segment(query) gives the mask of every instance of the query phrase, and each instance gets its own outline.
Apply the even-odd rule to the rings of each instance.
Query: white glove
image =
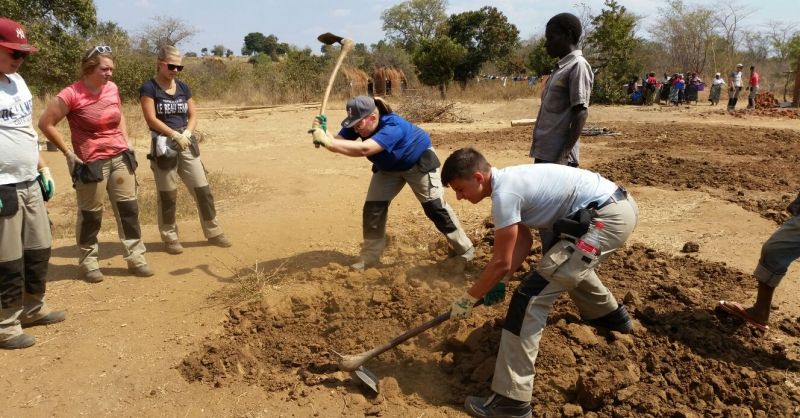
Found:
[[[182,134],[188,138],[191,139],[192,135],[192,131],[188,129],[185,129]]]
[[[464,292],[464,294],[455,300],[451,305],[450,315],[450,319],[465,319],[469,316],[474,305],[478,300],[478,299],[472,296],[468,292]]]
[[[182,133],[176,133],[176,134],[171,137],[171,138],[182,151],[187,149],[190,145],[190,141],[189,137]]]
[[[70,151],[67,151],[64,155],[66,159],[66,161],[68,165],[69,173],[72,175],[74,172],[76,165],[80,164],[84,164],[84,162],[79,158],[77,156],[74,152]]]
[[[313,143],[327,147],[331,145],[333,139],[330,134],[325,131],[321,128],[317,127],[312,130]]]

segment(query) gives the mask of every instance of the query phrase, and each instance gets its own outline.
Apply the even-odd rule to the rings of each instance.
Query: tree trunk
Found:
[[[440,96],[442,100],[445,100],[446,98],[446,84],[444,83],[440,83],[439,88]]]
[[[795,82],[793,94],[793,107],[799,107],[800,103],[800,59],[798,59],[797,67],[795,70]]]

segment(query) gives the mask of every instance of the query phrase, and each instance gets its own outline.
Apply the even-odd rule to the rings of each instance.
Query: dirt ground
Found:
[[[274,417],[339,416],[436,417],[465,416],[461,405],[466,394],[487,395],[506,305],[476,309],[469,320],[446,323],[366,364],[381,378],[379,395],[373,395],[347,373],[337,371],[334,351],[351,354],[365,351],[442,312],[475,278],[491,252],[490,202],[456,202],[450,190],[446,195],[478,248],[476,261],[465,266],[446,261],[446,245],[407,190],[393,202],[388,227],[391,240],[382,268],[356,272],[346,267],[359,251],[362,206],[370,174],[368,162],[312,148],[306,131],[315,109],[299,105],[258,110],[203,112],[200,127],[208,133],[202,156],[208,170],[241,180],[247,186],[218,192],[220,221],[234,245],[230,250],[207,246],[196,219],[189,215],[179,224],[186,252],[178,257],[163,253],[153,219],[142,219],[149,260],[157,274],[147,279],[128,277],[113,227],[101,235],[102,267],[108,279],[94,286],[79,280],[73,239],[61,238],[55,242],[48,291],[49,304],[68,311],[66,323],[30,330],[38,343],[28,350],[0,352],[0,380],[5,388],[3,416],[209,416]],[[607,334],[584,325],[567,296],[557,301],[542,340],[533,399],[536,416],[644,417],[779,417],[800,415],[800,307],[797,302],[799,268],[794,266],[778,290],[770,330],[765,336],[713,312],[718,299],[752,302],[755,286],[751,274],[762,244],[786,216],[781,210],[797,194],[800,126],[792,117],[738,113],[732,116],[704,105],[687,107],[591,107],[588,126],[608,128],[618,134],[583,138],[582,163],[628,188],[638,201],[642,217],[629,245],[601,266],[599,275],[618,298],[625,301],[638,325],[635,335]],[[497,167],[529,162],[531,127],[510,127],[509,120],[535,117],[538,100],[461,105],[473,123],[425,124],[442,159],[460,146],[477,146]],[[47,152],[62,198],[52,204],[74,205],[61,155]],[[138,171],[142,193],[153,188],[152,174],[144,163]],[[50,208],[55,224],[70,224],[70,210]],[[139,133],[137,151],[144,162],[144,133]],[[680,251],[691,240],[700,250],[687,254]],[[345,116],[342,107],[333,107],[331,120]],[[533,250],[527,268],[541,255]]]

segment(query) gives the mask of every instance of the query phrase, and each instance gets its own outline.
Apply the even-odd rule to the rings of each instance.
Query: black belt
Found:
[[[622,201],[627,199],[627,191],[623,187],[619,187],[607,200],[602,203],[598,204],[594,202],[588,206],[593,207],[594,205],[595,210],[599,210],[608,205],[615,202]]]

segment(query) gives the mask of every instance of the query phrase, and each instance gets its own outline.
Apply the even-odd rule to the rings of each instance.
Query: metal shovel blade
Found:
[[[353,372],[359,380],[360,380],[373,390],[376,393],[378,393],[378,384],[379,378],[373,373],[367,369],[363,365],[354,370]]]

